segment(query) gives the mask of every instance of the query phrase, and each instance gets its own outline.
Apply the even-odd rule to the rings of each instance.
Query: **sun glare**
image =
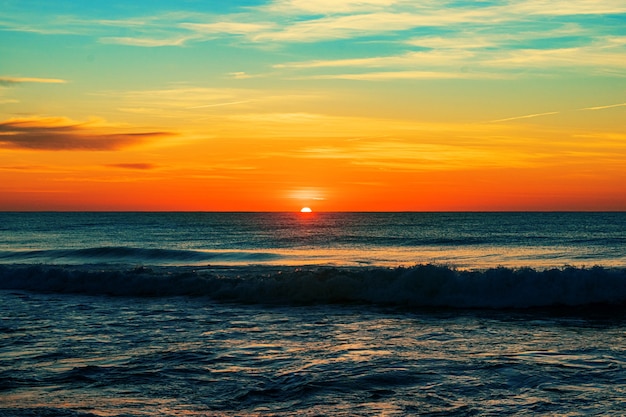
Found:
[[[308,207],[304,207],[299,211],[302,213],[311,213],[312,211],[312,209]]]

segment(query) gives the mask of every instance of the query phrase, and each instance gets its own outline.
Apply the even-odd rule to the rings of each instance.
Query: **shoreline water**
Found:
[[[217,416],[221,417],[302,416],[333,415],[338,417],[384,415],[396,417],[412,415],[617,415],[623,410],[626,381],[626,361],[623,341],[626,316],[592,309],[592,315],[578,310],[488,310],[412,309],[358,304],[308,305],[291,306],[209,302],[199,297],[121,297],[0,291],[0,310],[3,315],[0,354],[0,416],[23,417],[37,416],[62,417]]]

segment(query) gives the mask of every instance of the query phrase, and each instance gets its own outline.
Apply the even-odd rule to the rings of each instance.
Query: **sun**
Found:
[[[302,213],[311,213],[312,211],[312,209],[308,207],[304,207],[299,211]]]

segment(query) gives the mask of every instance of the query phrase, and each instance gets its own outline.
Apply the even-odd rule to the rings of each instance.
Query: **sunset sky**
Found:
[[[299,211],[303,205],[322,211],[553,210],[626,210],[626,1],[620,0],[415,1],[411,0],[54,1],[0,0],[0,210],[126,210]]]

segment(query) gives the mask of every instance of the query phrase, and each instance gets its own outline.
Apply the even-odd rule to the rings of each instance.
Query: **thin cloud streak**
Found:
[[[293,14],[304,13],[321,13],[325,14],[332,13],[352,13],[362,11],[380,10],[384,8],[396,5],[401,2],[397,0],[343,0],[339,1],[335,0],[275,0],[268,5],[261,7],[267,10],[278,13],[289,13]]]
[[[337,79],[361,81],[376,81],[399,80],[425,80],[448,79],[501,79],[506,77],[498,74],[461,72],[429,71],[390,71],[386,72],[379,72],[359,73],[343,74],[317,75],[297,77],[293,79],[315,79],[324,80]]]
[[[188,29],[194,32],[213,34],[238,34],[243,35],[253,33],[258,33],[273,28],[273,24],[254,23],[234,22],[216,22],[214,23],[183,23],[178,26],[182,28]]]
[[[228,106],[232,105],[248,103],[254,100],[243,100],[241,101],[235,101],[231,102],[219,103],[210,104],[188,107],[188,109],[195,109],[204,108],[217,107]]]
[[[157,166],[151,163],[119,163],[115,164],[108,164],[104,166],[115,168],[135,170],[152,170],[156,168]]]
[[[600,110],[626,106],[626,103],[621,103],[619,104],[608,105],[602,106],[591,107],[580,109],[583,110]]]
[[[48,78],[26,77],[5,77],[0,77],[0,85],[7,86],[11,86],[26,83],[32,83],[55,84],[64,84],[68,82],[67,80],[55,78]]]
[[[521,116],[517,116],[508,118],[493,120],[487,123],[497,123],[509,121],[539,117],[552,115],[564,113],[564,111],[553,111],[555,112],[550,112],[531,114]],[[626,103],[620,103],[609,105],[599,106],[582,108],[569,111],[594,111],[614,108],[621,107],[626,107]]]
[[[554,112],[549,112],[533,114],[526,115],[507,118],[494,120],[493,120],[488,123],[497,123],[516,120],[533,118],[551,115],[559,114],[560,112],[556,111]]]
[[[181,46],[194,37],[189,36],[187,37],[176,37],[169,39],[134,38],[132,37],[104,37],[100,39],[100,43],[110,44],[114,44],[130,46],[147,47]]]

